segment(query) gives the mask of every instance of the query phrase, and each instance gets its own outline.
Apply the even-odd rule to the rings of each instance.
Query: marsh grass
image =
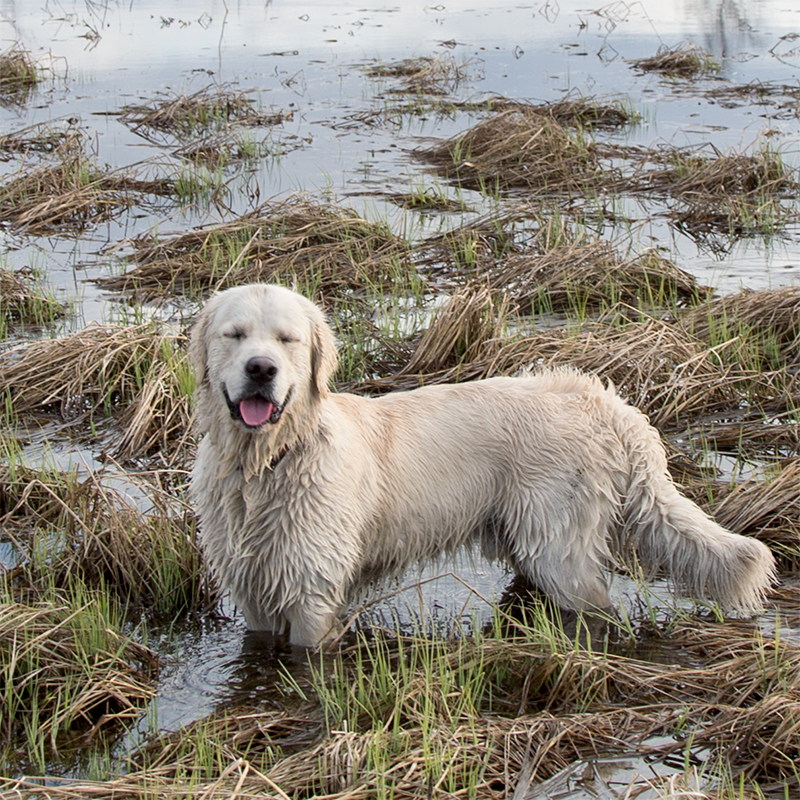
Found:
[[[763,142],[748,152],[720,152],[716,148],[643,147],[614,144],[599,140],[592,134],[589,113],[580,107],[561,110],[556,106],[542,107],[521,104],[501,109],[465,132],[428,147],[415,150],[413,156],[431,165],[439,175],[459,186],[484,193],[490,197],[525,194],[577,203],[590,215],[607,195],[631,195],[646,201],[668,202],[667,209],[656,211],[686,233],[701,240],[714,237],[773,236],[796,216],[797,171],[786,164],[779,152]]]
[[[172,151],[172,155],[182,159],[193,166],[195,170],[205,169],[213,173],[227,173],[238,170],[254,168],[261,161],[265,159],[275,160],[308,144],[309,140],[298,136],[284,133],[257,137],[252,131],[239,129],[234,127],[211,133],[199,139],[195,139]]]
[[[520,105],[494,114],[463,133],[437,144],[413,151],[416,157],[431,164],[438,173],[464,187],[490,194],[513,189],[523,189],[538,196],[556,192],[582,192],[599,185],[601,166],[591,140],[582,132],[573,130],[533,106]]]
[[[0,152],[9,156],[13,155],[50,154],[60,148],[66,148],[80,145],[82,134],[68,126],[61,120],[35,124],[19,130],[0,136]]]
[[[501,299],[499,307],[487,287],[474,288],[468,287],[453,294],[444,306],[433,314],[430,324],[418,342],[410,358],[398,374],[416,375],[454,368],[464,362],[471,363],[488,344],[503,337],[507,310]]]
[[[630,61],[634,68],[643,72],[655,72],[668,77],[688,79],[701,77],[718,72],[720,67],[716,60],[705,50],[690,43],[682,43],[670,48],[663,45],[655,56]]]
[[[13,272],[0,267],[0,332],[4,331],[6,324],[44,326],[52,323],[66,314],[66,307],[54,298],[41,284],[37,277],[29,270],[20,270]]]
[[[139,504],[106,486],[104,474],[91,473],[83,479],[73,472],[37,470],[15,465],[0,472],[0,516],[5,538],[13,543],[20,563],[7,575],[19,595],[33,598],[79,585],[112,595],[130,611],[145,610],[158,618],[175,618],[189,611],[214,607],[217,593],[204,567],[197,539],[196,520],[186,504],[158,485],[157,481],[129,480],[140,497]],[[144,501],[150,508],[146,511],[139,510]]]
[[[223,711],[147,743],[134,757],[128,774],[106,783],[74,782],[46,788],[23,781],[12,784],[21,797],[110,797],[112,792],[141,793],[145,787],[168,798],[182,796],[189,790],[244,799],[260,792],[279,797],[322,795],[333,798],[386,796],[415,800],[442,793],[498,799],[532,788],[579,763],[583,770],[605,758],[643,758],[654,764],[655,782],[679,779],[673,771],[661,772],[658,759],[692,760],[695,753],[705,753],[706,763],[727,765],[702,777],[710,786],[721,773],[733,786],[750,787],[752,781],[772,782],[789,790],[797,779],[798,733],[796,684],[800,662],[797,648],[776,638],[766,639],[750,624],[698,622],[680,614],[660,627],[649,625],[649,635],[666,643],[675,660],[647,661],[572,644],[568,635],[542,635],[543,609],[523,624],[501,630],[495,623],[471,637],[398,636],[378,631],[335,654],[311,656],[308,678],[285,677],[286,710],[246,708]]]
[[[766,543],[787,569],[796,569],[800,563],[800,462],[796,459],[788,459],[764,476],[752,477],[741,483],[717,485],[709,509],[717,521],[730,530],[758,538]]]
[[[774,235],[792,219],[797,187],[797,170],[786,165],[780,153],[767,144],[762,143],[751,152],[721,152],[713,148],[666,148],[659,151],[649,151],[633,158],[632,191],[671,197],[672,204],[667,215],[680,229],[700,240],[714,233],[736,238],[758,234]]]
[[[176,140],[180,142],[218,132],[232,126],[261,127],[270,127],[279,125],[293,116],[293,112],[264,113],[255,107],[247,92],[236,90],[231,85],[210,85],[188,95],[173,93],[160,95],[144,105],[125,105],[120,111],[120,121],[148,140],[162,143]]]
[[[94,155],[86,151],[83,141],[76,137],[70,137],[61,142],[52,152],[48,162],[32,166],[23,163],[20,169],[0,186],[0,219],[30,235],[45,235],[62,232],[80,232],[90,225],[112,218],[138,202],[143,195],[170,196],[175,194],[175,182],[167,178],[138,178],[131,170],[105,171],[100,168]]]
[[[17,43],[0,55],[0,104],[7,106],[19,106],[28,101],[40,80],[39,72],[30,52]]]
[[[120,632],[121,621],[104,601],[77,588],[65,594],[71,603],[41,602],[30,605],[13,601],[6,588],[0,610],[0,683],[3,699],[0,725],[6,743],[14,737],[27,740],[29,750],[51,758],[61,743],[75,735],[72,729],[78,729],[80,736],[92,737],[103,728],[134,720],[139,716],[142,706],[154,695],[153,680],[157,666],[156,655]],[[15,754],[6,748],[2,758],[6,765],[14,760]]]
[[[695,279],[657,251],[652,249],[626,257],[621,256],[611,243],[563,228],[554,240],[554,232],[551,226],[544,226],[517,252],[496,260],[492,265],[480,268],[481,276],[472,280],[484,281],[505,296],[520,313],[568,313],[579,319],[585,318],[588,313],[607,310],[620,303],[645,309],[671,309],[696,303],[709,295],[709,288],[698,285]]]
[[[679,318],[680,324],[693,334],[713,347],[722,342],[738,337],[746,340],[747,348],[751,353],[749,366],[765,370],[774,370],[782,367],[793,368],[800,364],[800,286],[787,286],[778,289],[755,291],[744,290],[740,292],[711,300],[692,309],[687,309]]]
[[[574,366],[612,381],[620,392],[648,415],[655,425],[668,429],[701,415],[737,407],[738,400],[733,370],[720,365],[719,360],[698,341],[665,321],[646,317],[643,321],[626,323],[620,326],[599,322],[585,322],[579,329],[554,328],[500,340],[493,338],[485,340],[483,347],[473,349],[472,361],[462,360],[455,366],[420,374],[405,373],[364,383],[362,390],[373,391],[412,388],[421,384],[440,383],[478,379],[495,375],[518,374],[527,370],[562,365]],[[757,376],[747,374],[748,381],[755,380]]]
[[[132,293],[144,300],[181,293],[195,296],[231,285],[261,281],[296,285],[311,296],[354,290],[408,287],[420,281],[407,258],[408,245],[384,224],[367,221],[352,211],[314,202],[303,196],[293,196],[283,201],[268,203],[232,222],[177,235],[160,241],[148,236],[132,241],[133,251],[129,258],[136,266],[123,275],[99,280],[99,285],[108,290]]]
[[[467,78],[471,62],[458,63],[450,53],[443,53],[436,56],[411,58],[395,62],[366,67],[366,74],[371,78],[400,80],[400,87],[388,91],[395,93],[408,93],[422,95],[446,95],[455,92]]]
[[[54,339],[42,339],[17,345],[0,354],[0,396],[6,396],[14,415],[33,420],[40,414],[54,416],[70,426],[90,426],[113,414],[118,424],[113,447],[121,458],[130,459],[160,451],[166,454],[182,443],[189,425],[194,378],[185,350],[185,339],[151,324],[129,326],[109,326],[91,325],[76,333]]]

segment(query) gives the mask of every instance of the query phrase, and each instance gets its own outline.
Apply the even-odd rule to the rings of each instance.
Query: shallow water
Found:
[[[84,3],[75,1],[45,4],[3,3],[0,31],[5,42],[19,41],[52,67],[53,78],[24,107],[0,109],[0,131],[8,132],[47,119],[86,129],[95,139],[100,163],[122,168],[156,158],[167,172],[180,167],[173,142],[160,147],[133,133],[113,115],[124,105],[152,100],[158,92],[192,93],[212,83],[228,83],[253,92],[262,109],[294,113],[293,118],[269,135],[287,152],[236,179],[227,198],[231,211],[212,208],[160,214],[140,208],[79,238],[59,237],[29,241],[5,233],[6,265],[15,268],[28,264],[43,269],[65,297],[78,300],[80,311],[75,324],[112,315],[108,300],[87,280],[120,269],[102,247],[156,226],[163,232],[230,216],[276,195],[301,190],[352,204],[373,219],[391,219],[396,230],[423,230],[456,223],[454,217],[405,213],[374,195],[434,182],[408,154],[426,137],[446,137],[467,128],[469,116],[413,118],[400,126],[359,124],[354,117],[392,102],[388,91],[397,83],[366,77],[363,66],[449,52],[457,62],[469,62],[469,78],[455,92],[461,99],[494,93],[538,102],[559,100],[568,94],[627,97],[644,118],[624,138],[650,146],[662,141],[678,145],[710,143],[721,149],[749,147],[765,134],[796,165],[799,138],[796,99],[786,108],[739,99],[723,102],[706,97],[707,90],[757,81],[797,85],[800,51],[793,36],[800,27],[800,12],[781,0],[611,3],[593,10],[580,0],[534,4],[413,3],[365,8],[356,3],[316,4],[189,2]],[[675,254],[681,266],[723,290],[785,285],[797,279],[800,255],[795,228],[776,241],[742,241],[724,253],[710,253],[633,203],[626,206],[633,223],[608,235],[628,234],[643,245],[658,245]],[[633,70],[628,61],[686,41],[709,49],[722,66],[718,76],[698,81],[672,81]],[[467,191],[468,202],[480,212],[486,201]]]
[[[0,246],[5,267],[40,269],[61,298],[76,304],[64,328],[81,328],[87,321],[124,318],[125,308],[97,289],[91,279],[120,272],[120,262],[108,247],[147,230],[176,231],[235,216],[272,197],[300,190],[351,205],[372,220],[389,220],[396,231],[412,231],[419,237],[459,223],[463,217],[400,211],[384,195],[432,185],[455,196],[456,192],[431,176],[409,154],[419,144],[465,130],[474,120],[467,114],[406,118],[401,126],[363,124],[357,116],[392,103],[392,81],[367,78],[363,66],[446,52],[469,65],[469,77],[455,93],[460,99],[495,94],[538,102],[555,101],[569,94],[627,97],[644,121],[614,138],[634,143],[711,144],[720,149],[746,149],[766,135],[790,165],[800,165],[800,105],[738,99],[724,102],[708,97],[708,90],[760,81],[797,86],[800,69],[800,10],[785,0],[710,0],[614,2],[593,9],[582,0],[528,4],[452,2],[365,6],[345,0],[335,3],[177,1],[91,2],[68,1],[36,3],[1,0],[0,35],[5,43],[19,42],[52,68],[52,77],[24,106],[0,108],[0,135],[49,119],[87,130],[94,139],[101,164],[122,167],[153,161],[152,169],[168,173],[181,167],[174,143],[156,145],[128,130],[114,114],[125,104],[150,101],[160,92],[191,93],[216,82],[252,90],[262,109],[294,113],[292,119],[267,134],[283,153],[233,177],[224,208],[211,206],[164,213],[142,206],[81,236],[26,237],[0,230]],[[135,740],[157,716],[158,726],[171,730],[223,705],[255,700],[276,677],[277,664],[293,658],[271,640],[247,636],[236,616],[151,634],[165,662],[159,696]],[[719,253],[675,231],[649,207],[629,200],[623,207],[631,221],[602,231],[611,238],[628,237],[637,249],[658,245],[701,281],[725,290],[776,287],[796,282],[800,273],[800,242],[796,225],[771,241],[746,239]],[[684,41],[708,48],[722,66],[718,75],[691,83],[636,73],[627,61]],[[471,620],[487,613],[483,601],[455,578],[444,577],[425,586],[422,613],[446,628],[454,617]],[[466,562],[453,568],[467,584],[491,601],[510,579],[503,567]],[[415,591],[407,602],[394,598],[372,610],[376,619],[396,613],[411,626],[415,621]],[[56,460],[94,469],[97,454],[65,444],[56,448]],[[476,215],[492,206],[473,192],[462,193]],[[0,174],[9,175],[19,166],[14,160],[0,165]],[[449,570],[428,567],[423,579]]]

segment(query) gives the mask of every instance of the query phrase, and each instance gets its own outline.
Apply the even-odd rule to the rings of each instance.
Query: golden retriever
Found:
[[[717,601],[726,611],[756,612],[776,570],[770,550],[757,540],[726,531],[679,492],[668,475],[664,447],[644,415],[595,378],[567,369],[453,385],[435,385],[372,399],[328,390],[338,360],[334,337],[319,307],[290,289],[260,283],[226,290],[210,298],[192,330],[190,354],[197,376],[197,419],[202,436],[190,488],[200,519],[202,543],[210,565],[253,630],[289,631],[291,644],[314,646],[337,634],[350,591],[365,579],[456,548],[472,536],[482,536],[488,551],[503,553],[513,567],[565,609],[596,609],[610,606],[605,574],[614,559],[632,551],[650,574],[664,569],[684,593]]]

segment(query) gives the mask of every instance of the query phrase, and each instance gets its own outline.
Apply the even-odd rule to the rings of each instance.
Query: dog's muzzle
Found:
[[[288,401],[289,397],[282,404],[278,404],[271,398],[259,393],[245,396],[237,400],[232,400],[229,395],[225,386],[223,384],[222,391],[231,415],[234,420],[239,421],[249,428],[256,429],[268,424],[276,424],[279,420]]]
[[[272,396],[272,383],[278,372],[278,367],[272,359],[264,356],[254,356],[247,361],[244,367],[247,378],[247,390],[236,400],[231,399],[225,385],[221,387],[232,418],[241,422],[249,428],[256,429],[268,424],[274,424],[278,422],[288,399],[288,395],[282,404],[277,403]]]

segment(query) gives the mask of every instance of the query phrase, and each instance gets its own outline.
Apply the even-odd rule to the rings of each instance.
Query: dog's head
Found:
[[[206,304],[192,330],[189,352],[196,373],[198,389],[198,414],[203,428],[226,419],[241,430],[253,433],[270,432],[281,426],[284,415],[290,415],[295,406],[308,412],[309,406],[326,395],[329,381],[337,363],[335,340],[321,310],[306,298],[286,288],[262,283],[228,289],[217,294]]]

